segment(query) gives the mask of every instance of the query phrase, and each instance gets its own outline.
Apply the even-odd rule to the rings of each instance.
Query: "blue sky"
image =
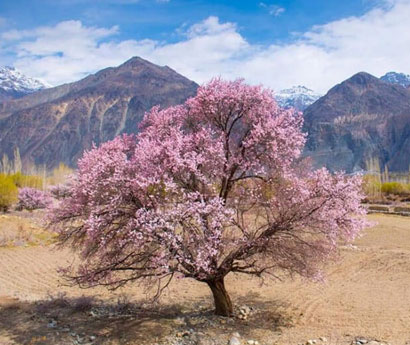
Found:
[[[230,0],[220,1],[198,0],[171,0],[167,1],[143,0],[36,0],[1,0],[0,5],[0,12],[2,17],[7,19],[8,28],[25,29],[46,25],[54,25],[61,21],[74,19],[81,20],[85,25],[108,26],[119,25],[121,29],[118,39],[141,39],[146,38],[171,40],[176,40],[175,30],[181,27],[194,24],[212,15],[219,17],[222,22],[237,22],[241,32],[249,41],[257,43],[270,43],[276,40],[286,41],[292,39],[292,32],[302,32],[308,30],[311,26],[322,24],[352,15],[362,15],[377,3],[369,0],[317,0],[244,1]]]
[[[54,85],[76,80],[107,66],[117,65],[134,55],[138,55],[160,65],[168,65],[188,77],[198,82],[203,82],[216,75],[230,78],[243,77],[251,83],[261,83],[276,89],[302,83],[320,92],[354,73],[363,70],[378,75],[394,69],[409,73],[410,43],[410,0],[293,0],[261,1],[145,0],[1,0],[0,5],[0,65],[13,65],[29,75],[43,79]]]

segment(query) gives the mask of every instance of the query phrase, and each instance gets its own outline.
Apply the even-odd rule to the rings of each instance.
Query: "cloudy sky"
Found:
[[[263,84],[277,90],[295,85],[304,85],[322,93],[357,72],[364,71],[380,76],[392,70],[410,74],[410,0],[290,0],[264,1],[158,0],[0,0],[0,65],[13,65],[29,76],[40,78],[53,85],[74,81],[108,66],[116,66],[133,56],[139,56],[161,65],[167,65],[200,84],[216,75],[231,79],[242,77],[252,84]]]

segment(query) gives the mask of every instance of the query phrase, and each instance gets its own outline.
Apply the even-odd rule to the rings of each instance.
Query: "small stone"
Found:
[[[240,345],[240,341],[237,337],[233,336],[232,336],[229,341],[229,345]]]
[[[320,337],[319,340],[323,342],[327,342],[327,338],[325,337]]]
[[[175,317],[174,323],[176,323],[178,325],[185,325],[186,323],[185,319],[181,317],[177,317],[176,319]]]
[[[57,325],[57,321],[55,320],[50,320],[50,321],[47,325],[48,328],[55,328]]]
[[[250,345],[255,345],[255,341],[253,340],[249,340],[246,342]]]
[[[187,330],[183,330],[185,331],[181,331],[176,333],[176,337],[182,338],[180,337],[186,337],[190,335],[190,332]]]
[[[240,311],[244,313],[245,314],[249,314],[251,312],[251,308],[245,305],[246,306],[242,306],[240,309]]]
[[[307,345],[314,345],[315,344],[314,340],[311,340],[311,339],[307,341],[306,344]]]
[[[89,337],[90,341],[94,341],[96,338],[96,336],[92,335],[90,336]]]
[[[242,337],[241,336],[239,332],[235,332],[231,334],[233,335],[231,336],[238,338]]]
[[[365,338],[361,337],[356,337],[355,340],[356,344],[360,345],[363,344],[367,344],[368,342],[369,341]]]

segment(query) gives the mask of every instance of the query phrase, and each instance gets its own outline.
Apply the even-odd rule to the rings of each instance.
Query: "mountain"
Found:
[[[287,89],[282,90],[275,94],[275,97],[279,105],[284,108],[295,108],[298,110],[302,111],[322,96],[320,95],[314,92],[314,91],[303,86],[294,86],[294,87]]]
[[[32,78],[26,76],[15,68],[6,66],[7,67],[0,67],[0,102],[7,101],[7,100],[19,98],[31,93],[50,87],[50,85],[44,83],[39,80]]]
[[[306,109],[304,113],[305,122],[304,129],[309,133],[304,154],[313,158],[314,163],[317,167],[324,166],[333,171],[342,170],[353,172],[366,169],[366,160],[378,156],[381,166],[387,165],[390,171],[408,171],[410,162],[410,90],[396,84],[387,83],[367,73],[361,72],[330,89],[328,93]]]
[[[389,83],[396,84],[400,85],[406,88],[410,86],[410,75],[407,75],[403,73],[389,72],[380,78],[380,79],[384,81]]]
[[[121,133],[136,132],[138,124],[147,110],[156,105],[166,107],[181,103],[196,93],[197,84],[180,75],[168,67],[160,67],[138,57],[134,57],[118,67],[104,69],[77,82],[39,91],[16,100],[0,103],[0,154],[7,153],[11,158],[14,147],[18,147],[24,163],[44,164],[50,168],[56,166],[60,161],[73,167],[83,151],[91,148],[93,143],[97,144],[111,139]]]

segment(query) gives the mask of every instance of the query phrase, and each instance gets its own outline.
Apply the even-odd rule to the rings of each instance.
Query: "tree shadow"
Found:
[[[220,337],[224,339],[232,333],[237,331],[245,336],[250,335],[257,329],[262,329],[277,332],[283,327],[292,327],[292,319],[289,315],[285,315],[280,311],[284,305],[276,301],[263,301],[259,296],[250,294],[236,299],[239,305],[245,304],[252,307],[255,312],[246,320],[241,320],[235,317],[231,318],[220,317],[213,314],[213,308],[211,299],[204,299],[187,302],[183,304],[169,303],[161,305],[149,305],[142,303],[130,302],[126,297],[110,302],[100,300],[90,297],[68,298],[62,295],[35,302],[24,302],[14,299],[10,299],[0,304],[0,344],[2,333],[13,344],[35,345],[84,344],[108,345],[115,344],[169,344],[177,338],[180,344],[199,344],[199,335],[202,339]]]

